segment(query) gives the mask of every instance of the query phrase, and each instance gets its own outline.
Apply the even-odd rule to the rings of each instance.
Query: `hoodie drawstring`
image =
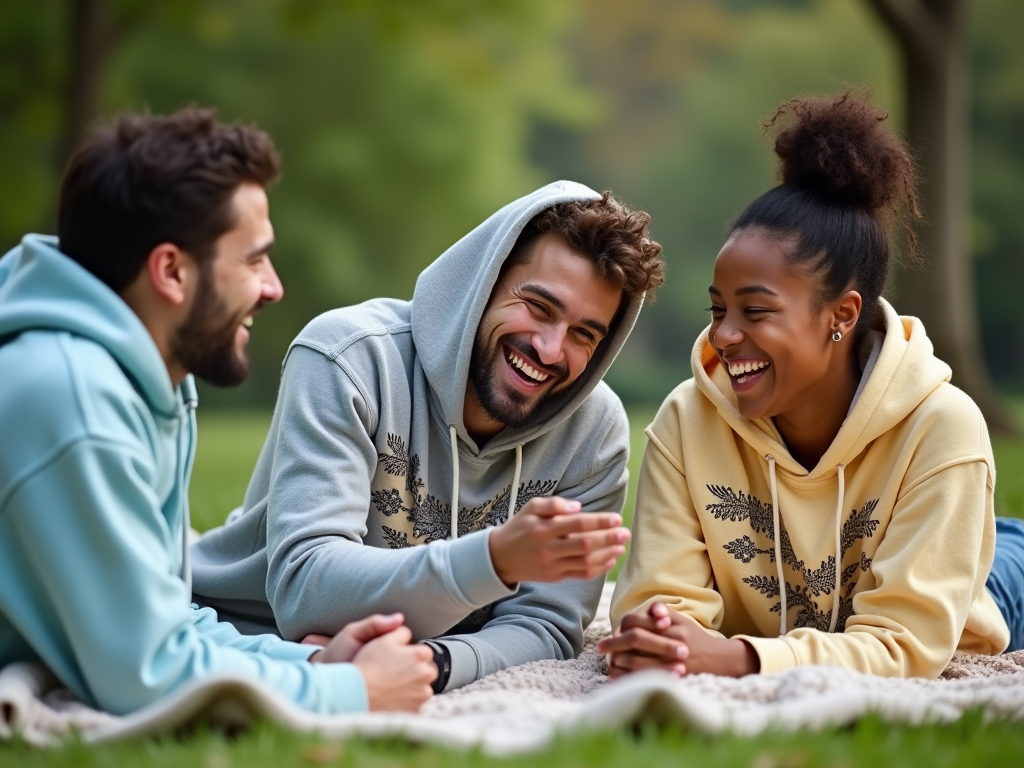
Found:
[[[458,450],[456,428],[454,425],[450,425],[450,433],[452,457],[453,475],[452,501],[451,504],[451,539],[455,541],[458,537],[459,469]]]
[[[765,456],[769,466],[769,476],[773,515],[774,547],[775,561],[777,568],[781,601],[780,610],[780,637],[786,635],[787,609],[787,600],[786,587],[782,565],[780,513],[778,501],[776,473],[776,463],[773,455],[769,454]]]
[[[781,556],[781,520],[778,499],[776,472],[776,461],[770,453],[765,458],[769,466],[769,478],[772,506],[774,537],[774,552],[780,591],[780,624],[779,637],[785,636],[787,630],[787,596]],[[834,597],[828,633],[834,633],[838,623],[842,564],[841,549],[842,514],[845,501],[845,465],[839,463],[836,468],[838,475],[838,494],[835,521],[835,566]]]
[[[836,550],[835,559],[835,565],[834,598],[830,623],[829,633],[835,632],[839,614],[842,561],[841,536],[841,523],[844,504],[845,487],[844,466],[840,462],[837,466],[838,480],[838,492],[836,516],[835,545]]]
[[[508,513],[506,518],[506,522],[512,518],[516,511],[516,507],[518,491],[520,481],[522,461],[522,444],[517,444],[515,451],[515,466],[510,495]]]
[[[458,448],[456,426],[449,425],[452,456],[453,480],[451,514],[451,540],[458,539],[459,467]],[[515,466],[509,501],[509,508],[506,522],[512,517],[516,510],[516,506],[522,466],[522,443],[515,446]]]

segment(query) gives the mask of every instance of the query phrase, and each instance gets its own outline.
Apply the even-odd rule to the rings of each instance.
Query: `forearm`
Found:
[[[380,549],[337,538],[328,540],[298,539],[289,557],[274,555],[268,576],[268,595],[283,636],[297,641],[309,633],[333,635],[347,624],[371,613],[403,613],[416,640],[441,635],[475,610],[515,593],[494,574],[487,545],[488,530],[452,540],[398,550]]]

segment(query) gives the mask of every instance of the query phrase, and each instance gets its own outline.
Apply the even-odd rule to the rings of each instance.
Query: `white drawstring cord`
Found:
[[[510,492],[509,505],[506,521],[510,520],[516,511],[517,498],[520,481],[522,461],[522,444],[517,444],[515,451],[515,468]]]
[[[765,456],[769,466],[769,476],[772,505],[774,536],[774,548],[779,584],[781,602],[780,611],[780,637],[786,635],[787,619],[787,604],[786,585],[782,565],[781,542],[781,523],[776,480],[776,465],[774,457],[769,454]]]
[[[835,567],[834,598],[829,629],[829,633],[834,633],[836,629],[839,615],[842,562],[841,535],[841,528],[845,489],[844,465],[840,463],[837,467],[839,488],[838,495],[836,517],[836,544]]]
[[[451,536],[452,540],[458,539],[458,513],[459,509],[458,505],[459,487],[459,468],[458,449],[456,427],[450,424],[450,433],[452,457],[452,470],[453,474],[452,489],[451,516]]]
[[[787,619],[787,597],[781,557],[781,520],[778,499],[776,475],[776,463],[774,457],[768,453],[765,457],[769,467],[769,477],[773,511],[774,547],[781,601],[780,612],[780,637],[786,635]],[[842,566],[841,531],[845,492],[845,465],[839,464],[837,468],[839,489],[837,502],[835,540],[835,565],[834,598],[829,629],[829,633],[834,633],[837,628],[840,604],[840,594]]]
[[[459,466],[457,434],[455,425],[449,425],[453,470],[451,517],[451,540],[458,539],[459,483]],[[510,491],[508,519],[515,513],[522,466],[522,444],[517,444],[515,450],[515,466],[512,484]]]

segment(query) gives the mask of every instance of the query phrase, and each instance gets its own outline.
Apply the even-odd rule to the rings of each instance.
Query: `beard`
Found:
[[[236,339],[237,329],[247,315],[256,310],[248,307],[243,313],[232,313],[221,296],[216,291],[211,274],[204,267],[193,304],[183,323],[173,333],[171,341],[171,353],[186,370],[203,380],[217,387],[232,387],[241,384],[250,373],[250,361],[247,349],[236,349]]]
[[[549,403],[559,398],[568,386],[565,381],[569,372],[562,366],[544,366],[558,380],[539,396],[531,397],[501,383],[500,366],[504,366],[504,347],[515,349],[527,360],[536,362],[538,357],[535,349],[529,343],[519,340],[513,334],[500,337],[489,351],[486,347],[483,334],[478,332],[472,350],[469,371],[469,380],[481,406],[492,420],[508,427],[517,428],[529,426],[536,421],[541,410]]]

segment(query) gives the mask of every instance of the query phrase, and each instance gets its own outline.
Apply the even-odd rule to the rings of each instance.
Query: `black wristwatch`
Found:
[[[432,688],[435,694],[441,693],[449,681],[451,673],[451,658],[450,653],[446,646],[439,644],[428,642],[425,643],[433,650],[433,659],[438,671],[438,675],[432,684]]]

